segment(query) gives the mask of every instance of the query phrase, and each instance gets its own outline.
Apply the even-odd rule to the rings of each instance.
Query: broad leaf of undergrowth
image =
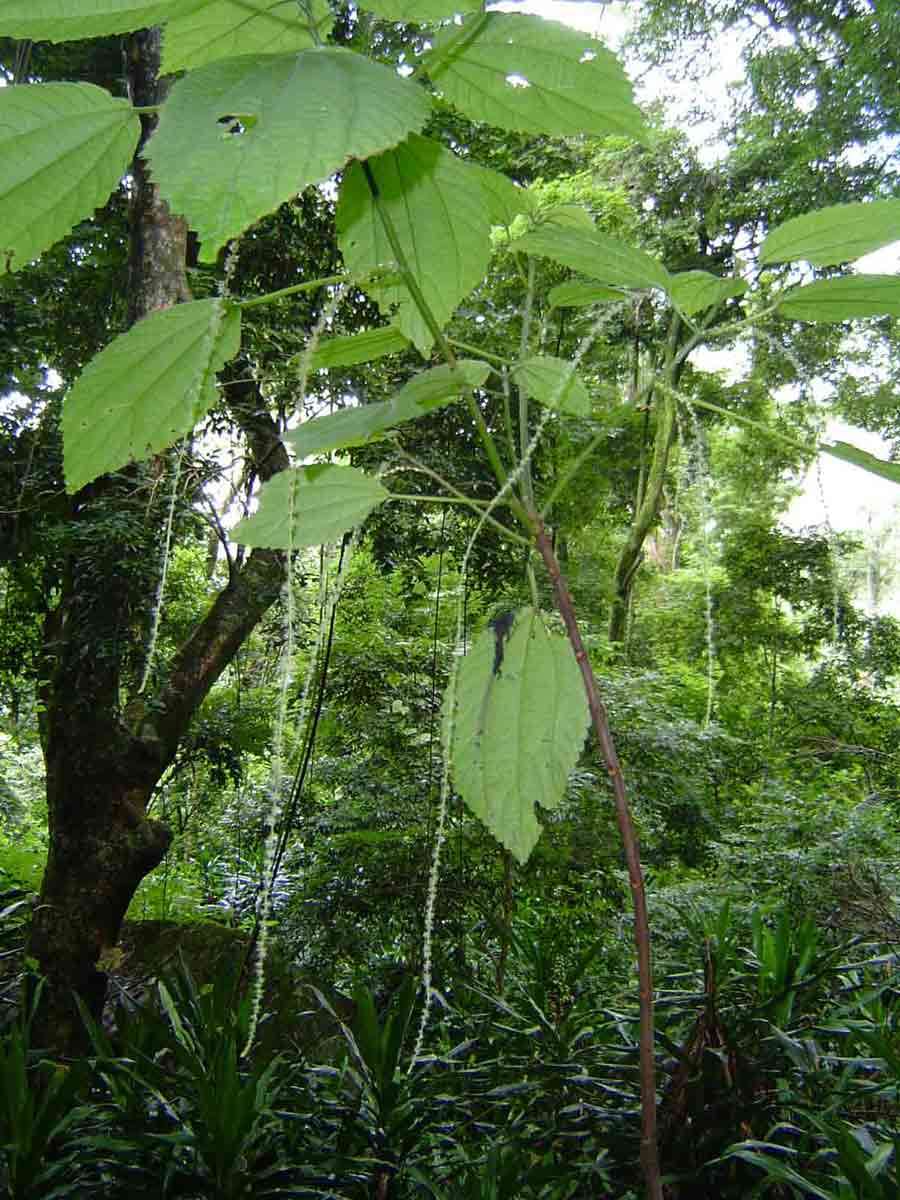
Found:
[[[409,347],[408,339],[398,330],[390,325],[355,334],[320,340],[310,359],[310,369],[323,369],[353,365],[376,360],[387,355],[404,351]]]
[[[583,307],[599,302],[616,302],[627,298],[622,291],[591,282],[574,280],[557,285],[549,292],[548,297],[551,307],[561,308],[566,307]]]
[[[804,260],[815,266],[827,266],[852,261],[900,238],[900,199],[891,199],[835,205],[790,219],[771,231],[763,242],[759,260],[765,264]]]
[[[91,84],[52,83],[0,88],[0,273],[21,268],[103,205],[128,168],[141,129],[132,105]]]
[[[56,42],[122,33],[160,24],[175,16],[203,7],[210,0],[4,0],[0,12],[0,36]]]
[[[514,248],[531,254],[548,257],[561,264],[606,284],[632,288],[657,288],[667,290],[670,278],[666,268],[657,260],[644,252],[617,239],[598,231],[564,226],[555,221],[544,223],[512,243]]]
[[[333,541],[364,520],[375,507],[390,495],[377,479],[351,467],[322,464],[279,472],[261,488],[257,512],[241,521],[230,533],[231,540],[248,546],[287,549],[297,549]]]
[[[64,400],[62,421],[66,486],[73,493],[96,477],[164,449],[189,432],[217,400],[215,374],[238,351],[240,344],[240,311],[217,298],[183,304],[151,314],[107,346],[86,368]]]
[[[381,437],[389,429],[412,420],[453,401],[465,392],[484,383],[490,371],[488,364],[472,360],[460,360],[454,368],[444,365],[425,371],[410,381],[392,400],[347,409],[312,419],[286,435],[285,440],[291,444],[295,453],[300,457],[363,444]]]
[[[383,205],[393,223],[411,271],[431,311],[441,325],[446,322],[462,299],[483,279],[490,257],[490,224],[481,177],[455,155],[433,141],[414,134],[401,145],[369,162]],[[360,277],[396,260],[361,166],[353,165],[344,177],[337,213],[338,240],[348,268]],[[398,309],[391,319],[425,355],[433,345],[434,337],[405,286],[365,285],[386,314]]]
[[[534,356],[522,362],[515,367],[512,374],[515,381],[531,398],[558,411],[584,417],[590,414],[591,402],[586,387],[572,364],[562,359],[551,356]]]
[[[691,315],[719,304],[726,300],[743,294],[747,288],[746,281],[734,278],[721,278],[701,270],[693,270],[669,276],[668,291],[673,302],[685,315]]]
[[[166,74],[201,66],[220,59],[246,54],[277,54],[309,48],[324,41],[333,26],[334,17],[326,0],[313,0],[308,4],[298,5],[295,0],[208,0],[200,10],[174,16],[164,29],[162,71]]]
[[[642,139],[646,132],[642,114],[633,101],[631,86],[618,59],[599,41],[568,26],[529,15],[494,13],[470,15],[461,28],[450,24],[435,38],[434,47],[425,60],[430,78],[444,97],[470,118],[511,130],[554,135],[617,134]]]
[[[779,309],[785,316],[806,321],[831,323],[863,318],[885,316],[900,316],[900,276],[858,274],[820,280],[785,293],[779,302]]]
[[[566,638],[547,632],[538,614],[528,607],[519,610],[504,649],[499,671],[494,673],[497,649],[495,631],[491,626],[481,634],[459,666],[456,684],[456,710],[453,716],[451,751],[454,783],[466,803],[520,862],[525,863],[541,832],[534,805],[553,810],[560,802],[584,742],[589,717],[580,672]]]
[[[342,48],[304,50],[297,54],[251,56],[223,59],[192,71],[176,83],[162,111],[158,129],[148,144],[147,155],[162,192],[174,210],[185,215],[202,240],[201,260],[213,262],[220,248],[229,240],[308,185],[326,180],[352,158],[365,158],[394,145],[426,120],[430,104],[423,90],[387,68]]]

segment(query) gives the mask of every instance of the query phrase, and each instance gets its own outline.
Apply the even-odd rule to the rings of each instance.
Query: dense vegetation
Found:
[[[900,237],[896,87],[900,26],[891,3],[642,3],[634,13],[629,53],[690,76],[722,33],[743,39],[747,80],[730,93],[715,161],[667,121],[663,101],[642,113],[616,58],[569,27],[440,0],[281,4],[268,0],[8,0],[0,16],[0,422],[0,1196],[166,1197],[733,1198],[758,1195],[883,1200],[897,1195],[900,626],[891,613],[894,523],[880,514],[857,534],[786,527],[781,517],[819,451],[899,483],[900,467],[825,435],[832,415],[896,439],[900,279],[855,262]]]

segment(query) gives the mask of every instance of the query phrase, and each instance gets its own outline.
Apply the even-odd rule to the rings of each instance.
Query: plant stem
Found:
[[[237,302],[240,309],[247,309],[271,303],[277,300],[293,295],[344,282],[348,282],[349,278],[346,274],[336,274],[289,286],[264,295]]]
[[[572,599],[541,518],[533,513],[532,526],[535,544],[543,559],[551,581],[559,610],[581,672],[594,731],[612,783],[617,820],[625,854],[633,901],[639,986],[640,1024],[640,1079],[642,1123],[641,1162],[645,1180],[647,1200],[662,1200],[656,1129],[656,1104],[653,999],[650,933],[644,885],[637,840],[628,804],[622,772],[609,725],[608,714],[600,696],[589,659],[580,634]]]
[[[466,342],[456,338],[448,337],[447,340],[452,347],[471,353],[477,354],[480,358],[490,362],[495,363],[502,367],[511,367],[514,360],[505,358],[492,352],[489,352],[471,343]]]
[[[483,512],[483,503],[467,496],[437,472],[417,459],[402,447],[398,447],[399,454],[410,463],[409,469],[424,474],[458,498],[459,502],[468,505],[476,515],[480,516],[506,538],[530,548],[532,542],[515,531],[506,527],[492,516]],[[415,497],[416,501],[422,497]]]

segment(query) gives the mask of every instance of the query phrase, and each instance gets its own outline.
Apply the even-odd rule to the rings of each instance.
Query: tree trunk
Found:
[[[626,639],[633,586],[644,557],[644,545],[647,537],[659,520],[670,453],[677,437],[676,402],[673,394],[683,369],[683,363],[678,360],[677,355],[681,324],[677,315],[670,326],[665,365],[663,371],[667,387],[656,389],[656,427],[652,456],[645,476],[643,472],[639,482],[634,515],[627,539],[619,554],[614,574],[614,594],[609,623],[609,638],[612,643],[622,645]]]
[[[168,667],[155,693],[124,698],[125,685],[135,678],[155,586],[164,514],[152,515],[146,486],[147,466],[137,466],[90,484],[72,499],[60,598],[45,622],[42,675],[42,734],[47,774],[49,854],[27,948],[44,980],[33,1028],[35,1044],[60,1055],[83,1053],[88,1040],[73,996],[78,993],[93,1019],[101,1018],[107,979],[124,915],[139,883],[163,860],[172,834],[146,812],[151,795],[209,690],[277,595],[284,577],[284,554],[256,549],[238,569]],[[186,225],[167,210],[139,157],[133,167],[128,313],[132,323],[159,308],[190,299],[185,273]],[[264,481],[287,465],[287,453],[251,373],[234,366],[227,407],[245,436],[256,475]],[[139,107],[161,103],[166,89],[159,81],[160,31],[147,29],[129,38],[127,59],[131,97]],[[144,143],[156,118],[142,114]]]

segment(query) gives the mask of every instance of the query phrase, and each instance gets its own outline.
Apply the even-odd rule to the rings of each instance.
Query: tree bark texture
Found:
[[[28,951],[44,980],[33,1028],[35,1044],[57,1054],[79,1054],[88,1040],[73,996],[78,993],[92,1017],[100,1019],[106,993],[108,957],[117,943],[122,920],[138,885],[163,859],[172,838],[168,829],[148,815],[149,800],[203,699],[280,590],[284,575],[284,555],[257,549],[242,563],[166,670],[155,693],[126,699],[123,686],[135,675],[133,660],[153,597],[163,515],[148,518],[148,466],[137,466],[90,484],[71,500],[61,596],[45,622],[41,694],[49,828],[48,860],[29,935]],[[139,156],[133,167],[129,285],[130,321],[190,298],[185,268],[187,227],[168,211]],[[251,373],[234,368],[228,408],[245,436],[256,475],[265,479],[287,465],[287,454]],[[127,51],[130,94],[136,106],[155,105],[163,100],[167,86],[159,80],[160,30],[146,30],[129,37]],[[156,118],[142,114],[144,143]]]

